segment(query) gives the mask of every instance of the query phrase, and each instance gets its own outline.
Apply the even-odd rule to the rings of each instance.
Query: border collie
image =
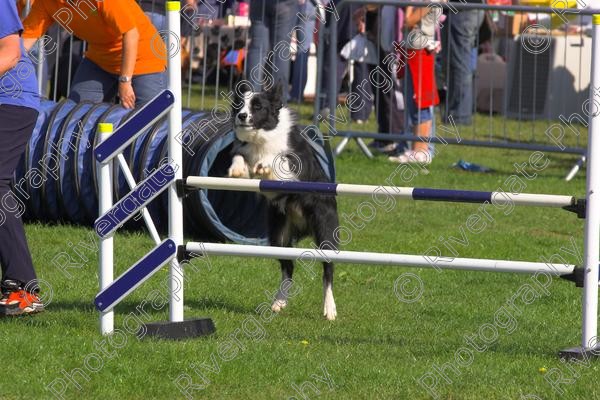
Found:
[[[295,123],[296,115],[288,108],[283,106],[281,86],[277,84],[268,91],[260,92],[247,92],[234,105],[233,120],[237,140],[234,145],[232,164],[228,171],[228,177],[279,180],[291,180],[317,182],[328,182],[327,177],[319,163],[307,138],[301,134]],[[268,235],[271,246],[290,247],[297,241],[311,235],[320,249],[323,244],[334,245],[334,230],[339,226],[336,197],[308,193],[304,194],[265,193],[268,204]],[[279,260],[282,272],[282,279],[280,287],[273,301],[272,310],[277,313],[287,306],[288,298],[288,291],[291,285],[294,263],[290,260]],[[324,316],[329,320],[334,320],[337,314],[333,293],[333,283],[334,265],[330,262],[323,262]]]

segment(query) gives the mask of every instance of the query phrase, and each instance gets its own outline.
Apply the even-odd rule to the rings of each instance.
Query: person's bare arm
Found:
[[[405,14],[405,24],[408,29],[412,29],[431,9],[428,7],[417,7],[407,6]]]
[[[31,38],[27,38],[23,39],[23,44],[26,51],[29,51],[33,46],[39,39]]]
[[[125,76],[129,78],[133,77],[134,70],[137,57],[139,37],[139,33],[137,28],[134,28],[123,35],[123,49],[121,69],[121,76]],[[134,108],[135,104],[135,94],[130,80],[129,82],[119,82],[119,95],[122,105],[126,108]]]
[[[42,1],[40,0],[34,2],[30,2],[31,6],[30,12],[23,21],[23,32],[21,36],[23,40],[23,44],[26,51],[29,52],[36,42],[46,33],[48,29],[54,22],[53,18],[48,13]]]
[[[20,46],[19,41],[19,35],[16,33],[3,37],[5,38],[0,39],[0,76],[4,75],[8,71],[15,67],[19,61],[21,56]]]

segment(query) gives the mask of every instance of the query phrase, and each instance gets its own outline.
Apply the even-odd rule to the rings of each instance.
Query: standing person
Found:
[[[30,13],[23,23],[25,48],[29,49],[56,19],[63,27],[88,43],[88,50],[74,77],[69,98],[74,101],[110,102],[118,94],[122,105],[126,108],[130,108],[150,100],[158,93],[166,88],[166,62],[168,55],[164,43],[157,30],[135,0],[80,2],[74,5],[72,1],[62,0],[37,0],[32,7]]]
[[[435,39],[435,32],[441,12],[439,8],[419,7],[408,6],[405,11],[405,25],[410,31],[406,38],[406,64],[403,69],[406,76],[406,103],[409,121],[414,135],[424,139],[431,136],[433,115],[432,106],[439,104],[439,99],[434,74],[435,54],[439,47],[439,43]],[[397,156],[388,157],[390,161],[400,163],[420,163],[429,164],[433,158],[429,148],[429,143],[425,140],[413,142],[412,148]]]
[[[442,30],[444,39],[442,60],[448,60],[442,64],[445,67],[448,81],[447,106],[443,112],[443,123],[450,123],[450,115],[455,123],[467,125],[471,124],[473,111],[473,79],[472,52],[476,45],[476,37],[484,18],[484,10],[462,10],[455,14],[448,14],[449,17]],[[481,0],[463,0],[469,3],[481,3]]]
[[[374,45],[377,54],[378,64],[365,65],[355,64],[356,81],[363,86],[363,90],[357,91],[362,98],[366,94],[371,95],[370,99],[364,99],[367,106],[362,108],[353,119],[367,119],[373,106],[375,107],[378,129],[378,133],[394,134],[403,133],[403,122],[404,114],[398,95],[401,95],[400,88],[400,81],[391,72],[390,63],[390,56],[395,53],[394,42],[399,15],[397,6],[378,6],[368,5],[354,13],[354,17],[358,24],[358,32],[365,32],[366,36]],[[375,140],[368,145],[379,152],[389,154],[395,154],[403,152],[406,146],[405,142],[397,142],[386,140]],[[371,85],[371,74],[376,73],[378,68],[386,74],[385,80],[389,80],[392,87],[384,87],[387,85]],[[382,77],[378,75],[377,81],[381,81]],[[392,59],[396,59],[395,55]]]
[[[323,46],[324,61],[322,68],[321,93],[319,97],[319,102],[320,114],[324,117],[328,117],[330,111],[329,109],[328,90],[331,68],[335,68],[336,86],[335,93],[339,95],[348,66],[348,63],[340,54],[345,44],[351,40],[358,32],[357,24],[352,21],[352,17],[357,10],[364,6],[355,4],[350,4],[339,11],[339,17],[337,27],[337,43],[332,43],[329,35],[325,35],[324,39],[324,43],[318,43],[319,46]],[[334,67],[329,64],[329,54],[331,46],[336,46],[337,60]],[[331,22],[335,15],[334,13],[326,12],[326,29],[331,29]],[[333,2],[333,6],[337,6],[340,0],[322,0],[323,7]],[[321,25],[318,29],[324,29]]]
[[[149,18],[154,26],[159,32],[163,31],[167,29],[166,10],[166,0],[139,0],[139,4],[143,11]]]
[[[159,32],[163,32],[167,30],[166,5],[167,0],[136,0],[146,15],[151,21],[154,26]],[[195,9],[197,8],[197,4],[196,0],[185,0],[181,3],[191,6]],[[182,31],[188,28],[189,22],[184,18],[182,18]]]
[[[296,58],[292,67],[292,73],[291,100],[295,102],[303,102],[303,95],[307,81],[308,63],[311,45],[313,41],[313,37],[316,21],[316,11],[315,7],[310,0],[299,0],[299,5],[300,9],[297,20],[297,26],[301,28],[295,30],[297,42]]]
[[[23,29],[14,0],[0,1],[0,163],[0,198],[7,199],[12,196],[12,205],[16,202],[15,197],[10,188],[10,183],[19,160],[32,133],[38,116],[39,100],[35,70],[23,47],[20,35]],[[44,306],[37,294],[39,288],[18,207],[14,210],[9,210],[4,205],[0,210],[0,262],[2,271],[0,309],[0,315],[16,315],[29,314],[44,311]]]
[[[250,42],[248,50],[246,73],[247,79],[252,83],[254,91],[260,91],[263,86],[270,86],[278,82],[282,83],[284,102],[287,102],[289,89],[290,63],[290,37],[296,21],[298,10],[298,0],[253,0],[250,4],[250,15],[251,25],[249,35]]]

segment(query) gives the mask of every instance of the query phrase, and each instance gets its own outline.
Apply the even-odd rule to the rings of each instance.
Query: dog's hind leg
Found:
[[[335,207],[333,210],[325,209],[315,214],[313,223],[317,245],[319,249],[338,251],[334,237],[334,231],[339,224]],[[335,302],[333,294],[333,287],[334,265],[332,262],[323,262],[323,288],[324,306],[323,315],[329,320],[335,320],[337,314]]]
[[[276,209],[272,208],[270,211],[270,242],[271,246],[286,247],[290,247],[292,242],[289,222],[285,215],[281,213]],[[289,289],[292,284],[292,278],[294,265],[292,260],[279,260],[281,267],[282,276],[280,285],[272,304],[272,311],[278,312],[287,306]]]

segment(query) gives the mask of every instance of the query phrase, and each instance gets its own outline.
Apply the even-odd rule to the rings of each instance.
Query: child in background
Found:
[[[406,8],[404,24],[410,31],[406,38],[406,64],[402,70],[406,75],[406,104],[410,125],[412,126],[414,135],[424,139],[429,137],[432,129],[432,106],[439,104],[439,99],[434,74],[435,54],[439,49],[439,43],[435,39],[436,29],[441,12],[440,7],[414,7],[410,6]],[[400,163],[431,163],[432,155],[429,150],[429,145],[427,140],[413,142],[411,149],[400,155],[389,157],[390,161]]]

